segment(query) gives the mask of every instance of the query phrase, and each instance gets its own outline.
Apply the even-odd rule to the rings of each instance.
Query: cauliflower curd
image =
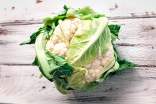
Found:
[[[47,50],[51,51],[51,52],[60,56],[64,56],[66,57],[67,52],[70,45],[70,41],[71,41],[74,35],[85,35],[83,33],[87,27],[84,27],[83,25],[83,21],[77,18],[73,18],[71,19],[65,19],[64,21],[60,21],[58,25],[55,29],[52,36],[51,36],[49,41],[47,42],[46,47]],[[85,79],[88,83],[89,82],[93,81],[99,78],[103,73],[105,71],[112,67],[114,64],[115,63],[114,52],[112,45],[111,44],[107,52],[104,54],[97,57],[96,58],[96,59],[92,61],[88,64],[84,66],[87,70],[86,74],[85,75]],[[107,19],[105,18],[102,19],[104,20],[102,21],[107,22]],[[97,22],[97,26],[99,25]],[[106,69],[106,70],[103,69],[107,68]],[[79,51],[78,49],[77,51]],[[91,21],[90,22],[91,24]]]
[[[64,6],[64,10],[62,13],[52,17],[48,17],[43,20],[43,26],[41,27],[35,32],[31,35],[29,40],[21,44],[35,44],[35,48],[36,56],[33,64],[38,66],[43,76],[44,76],[50,81],[55,83],[56,87],[61,93],[65,94],[73,90],[78,90],[83,91],[91,89],[104,80],[112,73],[125,69],[131,68],[136,65],[125,60],[120,57],[117,51],[113,42],[117,39],[119,34],[120,26],[116,24],[110,24],[107,18],[104,14],[100,14],[96,12],[89,7],[80,8],[78,9],[74,9]]]

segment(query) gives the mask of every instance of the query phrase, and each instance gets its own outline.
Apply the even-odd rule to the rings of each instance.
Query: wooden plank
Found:
[[[66,4],[71,5],[71,7],[76,8],[86,6],[90,6],[96,10],[104,13],[111,17],[123,18],[125,17],[127,18],[132,17],[130,18],[139,17],[156,17],[156,7],[155,5],[156,1],[154,0],[140,0],[134,1],[124,0],[104,0],[106,1],[96,0],[91,1],[89,0],[65,0],[54,0],[56,1],[50,0],[40,0],[42,2],[35,2],[39,0],[27,0],[28,1],[15,0],[9,1],[11,0],[1,0],[0,3],[0,15],[1,17],[0,22],[5,22],[17,20],[37,20],[42,18],[48,15],[50,15],[59,11],[62,10],[63,5]]]
[[[155,34],[156,30],[156,23],[153,21],[156,21],[156,18],[148,18],[146,19],[130,19],[114,20],[110,20],[110,22],[112,22],[116,23],[121,24],[121,30],[119,35],[119,39],[118,43],[134,44],[140,45],[138,44],[143,44],[147,45],[152,44],[150,45],[155,45],[155,41],[148,41],[151,40],[155,40],[156,38]],[[38,28],[43,25],[39,24],[33,24],[27,23],[29,24],[22,24],[18,25],[16,24],[1,24],[0,27],[0,39],[1,43],[8,44],[8,42],[14,43],[18,43],[24,41],[26,37],[27,37]]]
[[[0,68],[0,101],[1,103],[26,104],[47,104],[51,103],[56,104],[67,104],[72,103],[70,104],[76,103],[81,104],[86,103],[84,104],[89,104],[93,103],[100,104],[106,103],[107,104],[133,104],[131,103],[138,104],[155,104],[156,102],[156,85],[154,84],[156,81],[156,72],[155,68],[149,68],[143,67],[137,68],[133,70],[128,70],[117,74],[108,79],[103,83],[98,86],[95,90],[88,92],[73,92],[67,95],[63,95],[58,92],[55,87],[53,83],[51,83],[47,80],[44,78],[39,78],[40,73],[37,69],[36,67],[30,66],[11,66],[1,65]]]
[[[58,96],[57,97],[61,99],[62,95],[54,88],[54,85],[44,78],[40,79],[40,77],[39,79],[40,73],[36,67],[28,66],[0,66],[0,83],[1,81],[0,88],[0,102],[4,103],[23,104],[44,104],[43,102],[47,103],[48,104],[48,102],[49,101],[57,100],[58,99],[53,99],[53,96],[50,95]],[[47,101],[45,100],[49,100]]]
[[[6,45],[2,45],[4,46],[0,46],[0,50],[4,50],[1,52],[0,53],[0,64],[7,65],[24,65],[22,64],[27,65],[31,64],[34,59],[35,55],[34,48],[30,46],[22,46]],[[152,49],[151,46],[137,46],[133,47],[129,46],[118,46],[121,56],[123,56],[125,58],[130,60],[135,63],[139,65],[143,65],[156,66],[156,48]]]
[[[116,22],[123,25],[122,26],[121,32],[119,38],[121,39],[117,42],[117,46],[118,46],[120,51],[121,51],[122,56],[129,59],[138,64],[143,65],[151,65],[155,66],[156,64],[156,44],[154,40],[156,40],[156,34],[155,36],[156,30],[156,23],[152,21],[156,21],[156,19],[155,18],[151,18],[149,19],[135,19],[113,20],[113,22]],[[20,46],[19,43],[20,43],[25,40],[27,40],[25,39],[41,25],[39,24],[34,24],[32,25],[17,25],[5,26],[1,26],[0,39],[0,64],[31,64],[35,55],[34,49],[33,46],[27,46],[29,45],[24,46]]]

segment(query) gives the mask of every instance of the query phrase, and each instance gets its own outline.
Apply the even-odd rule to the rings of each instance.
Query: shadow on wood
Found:
[[[71,103],[72,104],[74,103],[72,102],[78,102],[78,104],[82,104],[83,103],[88,104],[92,103],[113,104],[125,104],[127,101],[128,99],[129,103],[131,103],[139,100],[140,102],[139,96],[142,90],[144,90],[144,87],[146,86],[140,86],[143,85],[143,80],[145,80],[141,78],[141,75],[140,77],[138,72],[137,74],[137,70],[128,70],[120,72],[113,76],[109,78],[97,87],[94,91],[86,92],[73,92],[71,97],[70,95],[68,98],[68,99]],[[136,97],[137,97],[136,95],[138,95],[138,99],[133,97],[134,94],[135,96]]]

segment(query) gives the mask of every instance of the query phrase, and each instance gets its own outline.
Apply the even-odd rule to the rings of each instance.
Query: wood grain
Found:
[[[155,104],[156,102],[155,98],[156,98],[155,94],[156,92],[156,85],[154,84],[156,80],[156,72],[155,68],[150,68],[142,67],[131,70],[128,70],[117,74],[108,79],[103,83],[99,85],[97,89],[90,92],[73,92],[67,95],[63,95],[58,92],[53,84],[54,83],[49,83],[49,81],[44,78],[39,78],[40,73],[38,69],[36,67],[30,66],[11,66],[1,65],[0,68],[0,83],[1,81],[0,88],[0,101],[6,103],[21,104],[52,104],[50,103],[57,104],[84,104],[82,103],[89,104],[95,103],[102,104],[133,104],[131,103],[138,104]]]
[[[0,104],[85,104],[152,104],[156,104],[156,60],[156,5],[155,7],[156,1],[154,0],[113,0],[103,0],[105,1],[98,0],[94,1],[87,0],[83,1],[75,0],[28,0],[24,1],[20,0],[1,0],[0,3]],[[116,22],[122,25],[122,27],[119,38],[121,39],[116,42],[116,46],[117,46],[121,54],[121,56],[134,62],[139,65],[135,69],[123,71],[109,78],[101,84],[94,90],[90,92],[80,92],[76,91],[71,93],[67,95],[63,95],[57,91],[53,83],[50,83],[47,79],[43,78],[39,78],[40,72],[37,67],[31,65],[35,55],[34,45],[28,46],[29,45],[21,46],[18,44],[22,42],[33,32],[39,27],[41,26],[42,19],[46,16],[53,15],[57,12],[61,10],[64,4],[68,4],[75,8],[82,7],[87,5],[93,8],[98,11],[106,14],[109,18],[111,22]]]
[[[155,7],[156,1],[154,0],[136,0],[138,1],[130,0],[132,1],[126,0],[103,0],[105,1],[98,0],[94,1],[96,0],[89,1],[91,0],[80,0],[82,1],[76,0],[40,0],[43,2],[38,3],[37,0],[26,0],[28,1],[15,0],[9,1],[11,0],[1,0],[0,3],[0,22],[7,22],[12,21],[19,22],[15,20],[37,20],[45,17],[46,16],[50,15],[59,11],[61,11],[64,4],[70,5],[71,7],[76,8],[86,6],[90,6],[96,10],[97,11],[105,13],[108,16],[114,18],[132,18],[143,17],[147,18],[152,17],[156,17],[156,5]]]
[[[114,76],[109,79],[99,86],[95,91],[91,92],[74,92],[68,95],[63,95],[59,93],[56,89],[54,85],[44,78],[40,79],[39,77],[40,73],[37,67],[30,66],[35,55],[34,48],[33,46],[20,46],[19,43],[21,42],[40,26],[42,24],[28,24],[26,25],[22,24],[18,25],[14,24],[9,25],[9,24],[1,26],[0,43],[0,76],[0,103],[27,104],[48,104],[52,102],[56,104],[65,104],[69,103],[74,104],[84,104],[82,103],[91,104],[104,104],[102,103],[111,104],[132,104],[130,103],[139,104],[155,104],[155,97],[156,99],[155,92],[156,88],[155,83],[156,79],[155,77],[156,73],[155,69],[156,65],[156,51],[155,47],[156,45],[154,40],[156,40],[155,34],[156,30],[155,31],[156,24],[152,21],[155,21],[155,18],[148,19],[132,19],[116,20],[112,20],[112,22],[116,22],[122,25],[122,30],[120,34],[120,39],[117,43],[117,46],[123,57],[132,61],[140,65],[134,70],[129,71],[125,71]]]
[[[121,39],[117,41],[117,46],[123,57],[127,58],[140,65],[155,66],[156,66],[156,44],[154,40],[156,40],[156,35],[155,37],[156,29],[156,23],[152,21],[156,21],[156,18],[151,18],[149,19],[137,19],[111,20],[111,22],[116,22],[122,25],[122,27],[119,38]],[[31,33],[35,31],[42,24],[30,24],[28,25],[13,25],[1,26],[2,31],[0,35],[0,51],[1,49],[0,53],[0,64],[9,65],[30,65],[32,62],[35,55],[34,48],[35,47],[27,45],[23,46],[18,45],[23,41],[27,39]]]

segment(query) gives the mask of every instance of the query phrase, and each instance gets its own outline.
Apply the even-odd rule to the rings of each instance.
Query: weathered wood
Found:
[[[156,39],[155,33],[156,31],[156,23],[153,21],[156,21],[156,18],[149,18],[145,19],[129,19],[115,20],[111,20],[111,22],[118,22],[116,23],[121,24],[121,30],[119,35],[119,39],[118,43],[137,44],[143,44],[148,45],[146,44],[151,44],[155,45],[155,41],[149,41],[153,39],[153,40]],[[28,23],[27,25],[21,24],[22,25],[10,24],[1,24],[0,27],[0,40],[2,41],[7,43],[9,40],[12,43],[18,43],[24,41],[26,37],[27,37],[39,27],[43,25],[39,24],[32,24]]]
[[[119,22],[117,23],[122,24],[122,28],[119,36],[120,40],[117,42],[117,46],[118,46],[120,51],[121,51],[122,56],[129,59],[138,64],[141,65],[155,66],[156,64],[156,44],[154,40],[156,40],[156,34],[155,36],[156,30],[156,23],[153,21],[156,21],[156,18],[152,18],[148,19],[136,19],[130,20],[132,19],[120,20],[114,20],[114,22]],[[2,26],[1,28],[2,32],[0,32],[0,58],[0,64],[17,64],[15,65],[22,64],[31,64],[35,56],[35,54],[33,46],[25,45],[27,46],[21,46],[18,44],[27,39],[28,37],[28,36],[38,28],[42,24],[36,24],[32,25],[20,25]]]
[[[93,1],[86,0],[81,1],[77,0],[71,1],[59,0],[55,1],[45,0],[38,0],[34,1],[30,0],[23,1],[19,0],[12,1],[8,0],[1,0],[0,3],[0,104],[67,104],[132,104],[156,104],[156,69],[156,34],[155,36],[156,30],[156,5],[155,7],[156,1],[154,0],[139,0],[135,1],[131,0],[113,0],[103,1],[99,0]],[[135,70],[130,70],[124,71],[115,75],[108,79],[103,83],[98,86],[94,91],[88,92],[73,92],[67,95],[63,95],[58,92],[55,87],[53,83],[50,83],[47,79],[43,78],[39,78],[40,73],[37,67],[31,65],[35,55],[34,48],[33,46],[18,46],[23,41],[33,32],[41,25],[42,18],[46,16],[51,15],[61,10],[64,4],[70,4],[73,8],[82,7],[88,5],[98,11],[105,13],[109,18],[112,21],[122,24],[122,28],[120,34],[120,39],[117,43],[121,56],[134,62],[139,65]]]
[[[0,53],[1,57],[0,58],[0,64],[7,65],[27,65],[31,64],[34,59],[35,55],[34,48],[30,46],[20,46],[2,45],[4,46],[0,46],[0,50],[4,50],[1,52]],[[152,49],[151,46],[137,46],[133,47],[129,46],[118,46],[120,52],[123,57],[130,60],[139,65],[145,65],[152,66],[156,66],[156,48]]]
[[[68,4],[75,8],[86,6],[90,6],[96,10],[104,13],[110,17],[117,18],[125,18],[148,17],[156,17],[156,8],[155,4],[156,4],[155,0],[136,0],[138,1],[128,0],[108,0],[104,1],[98,0],[94,1],[86,0],[80,0],[82,1],[76,0],[40,0],[43,2],[37,2],[30,0],[25,1],[17,0],[13,1],[7,0],[1,0],[0,3],[0,22],[5,22],[17,20],[37,20],[54,13],[55,11],[55,13],[61,10],[64,4]]]
[[[150,68],[142,67],[131,70],[124,71],[115,75],[108,79],[103,83],[99,85],[97,89],[89,92],[72,92],[71,94],[65,95],[60,94],[56,89],[53,83],[51,83],[47,80],[44,78],[39,78],[40,73],[38,69],[36,67],[30,66],[11,66],[1,65],[0,68],[0,101],[1,103],[30,104],[51,104],[49,103],[58,104],[65,104],[72,103],[70,104],[76,103],[81,104],[85,103],[86,104],[94,103],[103,104],[133,104],[155,104],[156,102],[156,95],[155,97],[156,85],[154,84],[156,81],[156,72],[155,68]]]

